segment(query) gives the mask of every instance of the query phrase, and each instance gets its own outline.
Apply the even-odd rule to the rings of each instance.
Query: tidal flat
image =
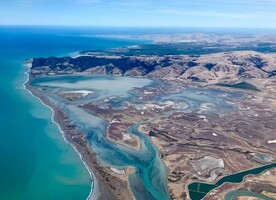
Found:
[[[66,199],[70,200],[85,199],[88,197],[91,190],[91,182],[89,173],[79,156],[70,144],[66,143],[61,133],[56,124],[51,121],[52,111],[35,98],[24,88],[24,84],[29,78],[30,65],[24,66],[25,62],[27,58],[50,56],[54,55],[59,56],[72,55],[81,50],[110,48],[135,45],[143,43],[145,41],[138,41],[97,38],[93,37],[85,38],[81,36],[89,31],[76,28],[73,33],[71,29],[52,27],[14,26],[0,26],[0,38],[1,42],[0,51],[0,76],[1,84],[0,91],[2,95],[0,101],[1,114],[0,155],[1,159],[0,174],[0,199],[18,200],[27,199],[53,200]]]
[[[57,122],[63,124],[61,126],[68,140],[79,150],[80,154],[87,154],[91,156],[82,156],[84,161],[90,168],[94,172],[92,180],[97,184],[93,184],[93,191],[100,195],[104,195],[102,189],[112,190],[113,179],[117,179],[117,184],[128,185],[132,193],[127,192],[127,188],[123,189],[115,194],[116,198],[131,198],[132,194],[137,199],[170,199],[168,184],[167,168],[157,149],[148,136],[139,131],[139,127],[149,121],[156,121],[164,116],[179,112],[190,113],[197,112],[199,117],[206,114],[226,113],[234,111],[237,107],[229,102],[231,98],[242,99],[244,95],[234,92],[227,92],[216,89],[210,89],[194,87],[175,87],[174,83],[164,83],[156,80],[152,80],[145,78],[115,77],[106,75],[86,76],[88,75],[80,76],[68,75],[70,76],[54,76],[31,79],[29,84],[32,92],[54,109]],[[102,172],[106,173],[104,183],[100,187],[97,183],[102,181]],[[139,148],[135,149],[130,147],[134,142],[139,143]],[[92,92],[84,96],[76,91],[88,91]],[[68,98],[66,94],[71,93],[75,98]],[[121,174],[115,174],[116,170],[122,170]],[[123,134],[129,134],[129,138],[123,137]],[[130,166],[135,171],[129,171]],[[114,194],[113,190],[110,195]],[[97,176],[101,173],[101,177]]]
[[[251,169],[255,169],[275,162],[275,104],[275,53],[267,53],[260,51],[236,51],[189,55],[174,54],[170,55],[156,55],[153,47],[148,51],[144,45],[134,46],[140,53],[136,55],[128,55],[133,47],[118,48],[101,51],[85,51],[74,57],[33,58],[28,61],[31,67],[30,74],[30,90],[55,110],[55,119],[62,128],[65,136],[81,155],[83,160],[92,172],[92,197],[103,199],[192,199],[196,196],[201,195],[201,191],[190,191],[188,185],[198,182],[211,185],[226,177]],[[262,183],[265,187],[260,191],[273,196],[274,185]],[[212,196],[216,190],[210,190],[205,198]],[[242,189],[243,182],[239,182],[237,189]],[[179,46],[172,43],[167,46]],[[158,43],[151,46],[158,48]],[[218,45],[214,41],[213,46]],[[249,47],[245,45],[245,50]]]

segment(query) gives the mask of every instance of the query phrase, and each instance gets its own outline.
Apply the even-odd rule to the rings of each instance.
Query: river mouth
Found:
[[[167,186],[167,170],[156,148],[152,143],[149,137],[138,131],[138,126],[144,122],[138,117],[136,123],[131,123],[125,131],[127,134],[134,135],[138,138],[140,144],[139,149],[132,149],[125,145],[120,144],[109,139],[106,130],[113,122],[108,118],[106,113],[97,115],[94,108],[112,112],[138,112],[142,115],[144,120],[152,120],[178,110],[188,112],[196,111],[200,114],[209,113],[218,113],[229,112],[235,109],[233,105],[228,103],[224,97],[226,92],[216,90],[212,90],[196,88],[186,88],[183,90],[166,93],[160,92],[153,92],[161,90],[165,85],[161,82],[143,78],[117,77],[102,75],[98,76],[55,76],[32,79],[30,85],[38,91],[41,95],[45,97],[55,106],[65,112],[70,122],[78,128],[76,129],[84,134],[92,150],[101,162],[116,170],[122,170],[130,166],[136,169],[129,177],[129,184],[132,192],[136,199],[155,199],[166,200],[170,198]],[[152,106],[161,112],[147,114],[143,113],[148,109],[152,109]],[[241,97],[241,95],[229,92],[229,95]],[[148,98],[146,102],[141,96],[141,93]],[[118,121],[114,123],[122,123]]]
[[[150,85],[154,82],[148,79],[123,78],[106,76],[80,77],[71,76],[67,77],[61,76],[63,77],[35,79],[31,83],[32,86],[44,88],[43,93],[49,98],[52,103],[61,108],[69,117],[70,121],[77,125],[79,131],[83,132],[88,140],[92,150],[98,155],[99,160],[109,166],[120,170],[130,166],[137,168],[132,177],[136,174],[139,174],[134,179],[130,177],[130,186],[136,198],[139,199],[144,199],[144,195],[140,198],[137,195],[142,193],[135,190],[137,182],[144,183],[139,185],[139,191],[145,184],[148,187],[143,189],[148,192],[144,193],[147,197],[147,199],[169,199],[169,196],[166,184],[166,168],[160,159],[157,151],[150,141],[150,139],[139,133],[136,129],[137,125],[129,128],[129,132],[137,136],[141,143],[139,151],[134,150],[113,142],[106,139],[106,130],[108,123],[106,120],[91,114],[80,108],[79,106],[89,101],[95,102],[110,98],[128,99],[130,96],[129,91],[134,88]],[[66,99],[62,99],[56,94],[62,91],[75,91],[78,89],[83,89],[91,91],[89,95],[75,101],[69,103]],[[162,170],[158,177],[154,172]],[[123,85],[129,85],[126,87],[122,88]],[[51,92],[46,89],[47,87]],[[156,185],[153,184],[155,181]]]

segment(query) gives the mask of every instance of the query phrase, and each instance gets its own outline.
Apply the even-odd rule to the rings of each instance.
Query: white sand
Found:
[[[84,97],[88,96],[88,95],[93,93],[93,91],[87,90],[76,90],[72,91],[66,91],[62,93],[69,94],[69,93],[76,94],[81,94],[83,98]]]
[[[153,94],[153,92],[144,91],[144,94]]]
[[[204,122],[208,122],[207,117],[204,115],[199,115],[198,117],[204,120]]]
[[[126,133],[122,133],[123,137],[124,142],[125,141],[128,140],[132,140],[131,136],[129,135],[131,134]]]
[[[112,167],[110,169],[115,173],[121,175],[125,174],[125,171],[124,170],[120,170]]]

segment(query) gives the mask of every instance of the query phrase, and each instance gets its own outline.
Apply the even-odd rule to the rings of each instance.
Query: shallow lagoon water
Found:
[[[192,200],[196,200],[201,199],[211,191],[218,187],[227,182],[230,183],[239,183],[243,182],[244,178],[248,175],[254,175],[263,173],[266,170],[276,167],[276,163],[272,163],[270,164],[255,168],[240,172],[226,176],[223,177],[213,184],[206,183],[200,182],[195,182],[188,185],[188,188],[190,196]],[[235,193],[231,194],[231,196],[234,195]],[[245,192],[244,195],[246,196]],[[239,193],[238,191],[237,194]]]
[[[69,118],[76,123],[81,131],[85,133],[93,151],[97,154],[99,159],[106,164],[112,167],[120,168],[130,166],[136,167],[135,178],[133,174],[130,179],[133,192],[137,199],[169,199],[169,195],[166,184],[166,169],[160,158],[156,149],[152,144],[149,138],[141,134],[136,130],[137,126],[131,127],[129,131],[139,137],[141,141],[141,147],[140,151],[133,150],[119,144],[113,142],[106,139],[105,134],[107,123],[102,119],[92,115],[79,108],[74,105],[69,105],[60,101],[56,102],[54,98],[50,100],[56,103],[65,111],[69,114]],[[33,86],[37,86],[50,88],[63,90],[72,89],[83,89],[98,90],[98,96],[94,98],[92,97],[91,101],[96,101],[108,97],[127,98],[132,95],[128,92],[137,87],[142,87],[153,84],[150,79],[136,78],[101,76],[92,76],[90,77],[84,76],[82,81],[81,77],[68,76],[66,77],[62,77],[42,78],[36,79],[31,83]],[[143,184],[138,186],[140,191],[144,186],[144,192],[135,190],[135,185],[139,182]],[[98,85],[98,83],[103,83],[102,85]]]
[[[86,199],[89,194],[91,184],[88,172],[77,154],[70,145],[65,143],[63,137],[55,124],[51,122],[52,111],[35,98],[30,95],[28,91],[24,90],[23,83],[27,80],[26,69],[23,64],[26,59],[34,57],[61,56],[67,55],[81,50],[100,49],[133,45],[135,44],[144,43],[144,41],[136,41],[107,38],[96,38],[92,37],[88,38],[79,37],[80,33],[88,30],[79,30],[75,33],[60,28],[34,27],[0,27],[0,79],[1,83],[0,90],[0,108],[1,112],[0,121],[0,157],[1,161],[0,170],[0,199],[7,200],[37,199],[42,200],[58,200],[62,199],[71,200],[81,200]]]
[[[99,159],[105,164],[122,170],[123,167],[132,166],[136,168],[136,172],[129,177],[131,190],[137,199],[157,199],[164,200],[169,199],[169,195],[166,184],[167,182],[166,169],[156,149],[149,138],[138,131],[137,128],[142,121],[129,128],[128,132],[136,135],[140,138],[141,144],[141,149],[137,151],[126,147],[108,140],[105,132],[108,123],[102,119],[87,112],[75,106],[84,101],[80,98],[74,102],[67,101],[58,96],[56,96],[52,93],[70,90],[78,90],[82,89],[98,91],[84,98],[91,102],[95,102],[103,99],[112,97],[121,101],[126,101],[135,105],[143,103],[138,101],[138,97],[133,90],[144,87],[158,86],[158,82],[143,78],[117,77],[112,77],[103,75],[99,76],[56,76],[44,78],[39,78],[32,81],[32,86],[41,87],[51,90],[44,93],[55,103],[65,111],[73,122],[78,125],[80,131],[85,133],[93,151],[97,154]],[[225,98],[225,92],[218,90],[211,90],[199,88],[187,88],[179,92],[160,95],[153,99],[151,103],[161,103],[168,100],[175,102],[184,101],[190,106],[185,107],[181,110],[189,112],[201,109],[202,105],[205,105],[205,112],[223,113],[234,109],[233,104],[228,104]],[[228,93],[227,95],[231,96],[235,95],[241,99],[242,95]]]
[[[169,199],[168,192],[166,186],[166,172],[164,164],[162,163],[160,159],[157,151],[146,136],[144,136],[137,131],[137,125],[130,128],[129,132],[134,134],[138,136],[141,140],[141,147],[140,151],[133,150],[119,144],[113,142],[106,139],[105,134],[106,127],[107,123],[103,120],[88,113],[74,106],[66,106],[65,110],[69,113],[70,118],[79,125],[81,125],[79,129],[87,134],[88,141],[90,142],[91,147],[101,161],[108,165],[119,169],[123,167],[130,166],[136,167],[136,171],[137,177],[131,182],[131,186],[133,190],[134,194],[136,194],[137,199],[146,199],[145,194],[135,190],[133,186],[138,182],[142,182],[145,187],[145,191],[147,191],[147,196],[153,193],[152,199]],[[139,190],[142,189],[140,185]]]
[[[111,76],[98,75],[96,76],[65,76],[53,77],[41,78],[35,79],[32,83],[32,85],[37,86],[46,86],[48,87],[78,90],[85,90],[98,91],[97,96],[97,100],[103,99],[105,97],[117,96],[122,97],[126,97],[128,92],[132,89],[136,87],[143,87],[152,83],[152,81],[148,79],[140,78],[121,77]]]
[[[0,27],[0,67],[1,71],[0,76],[1,84],[0,91],[1,95],[0,102],[1,115],[0,126],[1,126],[0,153],[1,162],[0,169],[0,199],[18,200],[19,199],[38,199],[42,200],[57,199],[70,199],[74,200],[87,198],[90,188],[90,182],[88,173],[78,156],[69,145],[65,144],[57,127],[51,123],[51,111],[30,95],[23,89],[22,85],[28,77],[23,73],[27,70],[22,65],[25,59],[32,57],[51,56],[63,56],[81,50],[85,50],[107,48],[125,46],[139,44],[139,41],[130,41],[88,37],[79,37],[79,35],[88,35],[87,30],[80,30],[66,33],[61,29],[50,28],[16,27]],[[137,172],[130,177],[133,187],[139,186],[139,172]],[[153,199],[152,195],[149,192],[146,199]],[[112,30],[107,29],[104,34],[112,33]],[[94,35],[100,32],[93,30]],[[152,173],[151,176],[156,176],[156,173]],[[145,150],[147,145],[142,145]],[[134,194],[139,198],[139,193]],[[157,169],[158,172],[165,169]],[[155,162],[156,166],[161,165]],[[164,180],[158,183],[163,184]],[[189,105],[193,105],[192,100]],[[146,189],[141,190],[146,193]]]
[[[184,111],[187,111],[185,112],[198,110],[199,113],[204,113],[209,112],[218,113],[229,112],[236,108],[235,107],[235,106],[227,101],[227,97],[235,98],[236,99],[243,98],[243,95],[241,93],[231,92],[227,92],[220,90],[209,89],[199,88],[186,88],[186,89],[178,93],[172,93],[165,95],[158,95],[155,99],[158,101],[170,101],[170,100],[178,102],[181,101],[185,101],[188,105],[189,107]]]
[[[261,200],[273,200],[273,199],[264,195],[252,192],[245,190],[236,190],[238,191],[234,191],[228,192],[225,196],[225,200],[233,200],[238,197],[240,196],[255,197]]]

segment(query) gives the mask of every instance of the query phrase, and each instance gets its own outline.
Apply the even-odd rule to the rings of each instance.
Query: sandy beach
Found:
[[[84,135],[76,130],[76,126],[73,126],[69,124],[68,118],[65,113],[51,103],[49,100],[42,96],[38,90],[32,88],[29,84],[30,78],[24,84],[25,89],[29,91],[32,95],[40,100],[42,104],[48,107],[52,110],[52,122],[56,124],[63,136],[65,142],[70,144],[78,154],[89,172],[91,177],[91,190],[90,194],[86,199],[125,199],[127,200],[134,199],[133,194],[131,193],[127,182],[129,173],[117,175],[114,171],[107,167],[103,167],[92,150],[89,144],[86,140]]]

